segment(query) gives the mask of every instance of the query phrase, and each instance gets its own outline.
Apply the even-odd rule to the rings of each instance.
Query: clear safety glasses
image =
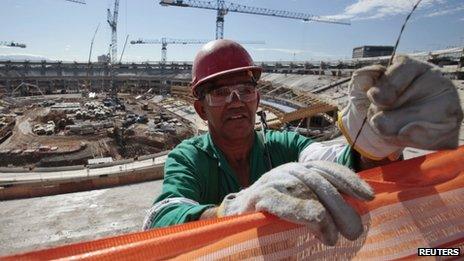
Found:
[[[233,98],[233,94],[235,93],[239,100],[243,102],[249,102],[257,99],[257,91],[254,84],[239,84],[237,85],[229,86],[225,86],[212,90],[207,93],[205,97],[207,102],[211,106],[216,107],[222,106],[226,103],[230,103]]]

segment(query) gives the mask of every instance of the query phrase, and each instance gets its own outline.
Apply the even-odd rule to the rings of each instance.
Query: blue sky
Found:
[[[245,45],[255,60],[259,61],[339,59],[351,57],[352,47],[364,45],[393,45],[406,15],[416,0],[329,0],[230,0],[233,2],[251,6],[308,13],[351,20],[352,26],[347,26],[312,22],[308,23],[296,20],[236,13],[229,13],[225,18],[225,38],[247,41],[266,41],[265,45]],[[1,0],[0,5],[0,41],[15,41],[27,44],[27,49],[0,47],[0,56],[11,55],[27,55],[67,61],[88,61],[90,41],[99,22],[100,26],[95,39],[92,60],[96,60],[97,55],[107,53],[110,40],[110,29],[106,21],[106,9],[113,6],[113,0],[86,0],[86,6],[62,0]],[[215,23],[216,15],[215,11],[192,8],[166,7],[160,6],[157,0],[120,0],[118,36],[119,55],[122,49],[126,35],[132,40],[139,38],[156,39],[163,37],[183,39],[213,39],[215,35]],[[426,51],[464,45],[464,0],[424,0],[408,24],[399,47],[399,52]],[[161,58],[161,45],[132,45],[128,44],[122,61],[155,61]],[[200,45],[168,45],[168,61],[191,61]]]

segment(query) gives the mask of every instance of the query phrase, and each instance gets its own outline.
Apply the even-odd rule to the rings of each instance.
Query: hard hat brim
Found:
[[[260,77],[262,72],[262,68],[258,66],[244,66],[246,67],[241,67],[223,71],[213,74],[210,75],[193,84],[192,87],[192,92],[194,97],[199,98],[198,95],[197,88],[202,85],[217,78],[230,75],[235,73],[247,71],[253,72],[252,73],[255,81],[258,81]]]

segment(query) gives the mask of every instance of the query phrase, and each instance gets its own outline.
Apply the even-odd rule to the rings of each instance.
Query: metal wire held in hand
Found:
[[[412,14],[418,6],[422,0],[418,0],[418,1],[413,7],[409,14],[407,16],[403,24],[402,25],[401,29],[396,41],[393,51],[388,63],[387,67],[389,67],[391,64],[393,60],[396,53],[397,48],[403,32],[406,25]],[[366,115],[363,120],[362,124],[359,130],[356,135],[356,136],[352,145],[352,149],[356,148],[355,147],[356,142],[367,120],[367,115]]]

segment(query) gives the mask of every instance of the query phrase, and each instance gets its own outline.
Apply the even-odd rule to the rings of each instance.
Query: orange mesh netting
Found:
[[[343,238],[333,247],[323,246],[305,227],[280,220],[273,216],[261,213],[256,213],[219,219],[193,222],[186,224],[86,242],[5,257],[5,260],[51,259],[66,258],[78,259],[135,260],[164,259],[245,259],[249,258],[292,259],[362,259],[371,259],[376,260],[412,258],[416,257],[418,247],[460,247],[462,252],[464,245],[464,145],[457,150],[440,152],[360,172],[361,176],[372,185],[376,192],[376,199],[366,203],[347,199],[362,215],[365,232],[357,241],[350,241]]]

